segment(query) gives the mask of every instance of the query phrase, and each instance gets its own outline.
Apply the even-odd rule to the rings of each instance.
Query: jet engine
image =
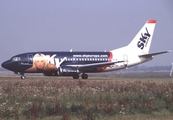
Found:
[[[58,75],[67,76],[72,76],[79,73],[79,71],[76,67],[66,66],[61,66],[57,72]]]

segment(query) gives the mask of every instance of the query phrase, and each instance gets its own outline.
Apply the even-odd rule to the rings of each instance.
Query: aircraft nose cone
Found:
[[[17,67],[13,65],[16,65],[9,60],[4,62],[1,64],[2,67],[8,70],[9,70],[13,71],[15,67],[16,68]]]
[[[2,67],[7,69],[8,64],[7,61],[3,62],[1,65]]]

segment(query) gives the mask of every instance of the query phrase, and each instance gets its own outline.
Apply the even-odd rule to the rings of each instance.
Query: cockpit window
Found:
[[[15,57],[11,60],[16,61],[18,61],[22,59],[19,57]]]

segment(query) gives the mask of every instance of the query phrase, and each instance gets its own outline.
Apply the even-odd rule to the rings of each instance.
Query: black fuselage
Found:
[[[15,72],[30,73],[53,73],[57,71],[58,69],[58,67],[64,67],[68,69],[67,65],[68,66],[71,67],[75,66],[75,67],[85,64],[97,63],[102,62],[106,62],[110,61],[111,57],[111,56],[110,52],[29,52],[31,53],[26,53],[13,56],[11,59],[3,63],[2,66],[5,68]],[[100,71],[96,68],[98,67],[88,67],[88,70],[86,67],[84,72],[95,72]],[[46,68],[42,69],[46,64],[50,64],[53,66],[51,67],[56,66],[56,68]],[[36,63],[38,64],[35,69],[31,69]],[[44,62],[45,62],[45,64],[41,64]],[[40,63],[40,67],[39,65]]]

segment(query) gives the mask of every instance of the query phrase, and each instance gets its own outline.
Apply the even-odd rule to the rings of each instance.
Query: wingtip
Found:
[[[167,50],[168,53],[172,52],[172,50]]]

